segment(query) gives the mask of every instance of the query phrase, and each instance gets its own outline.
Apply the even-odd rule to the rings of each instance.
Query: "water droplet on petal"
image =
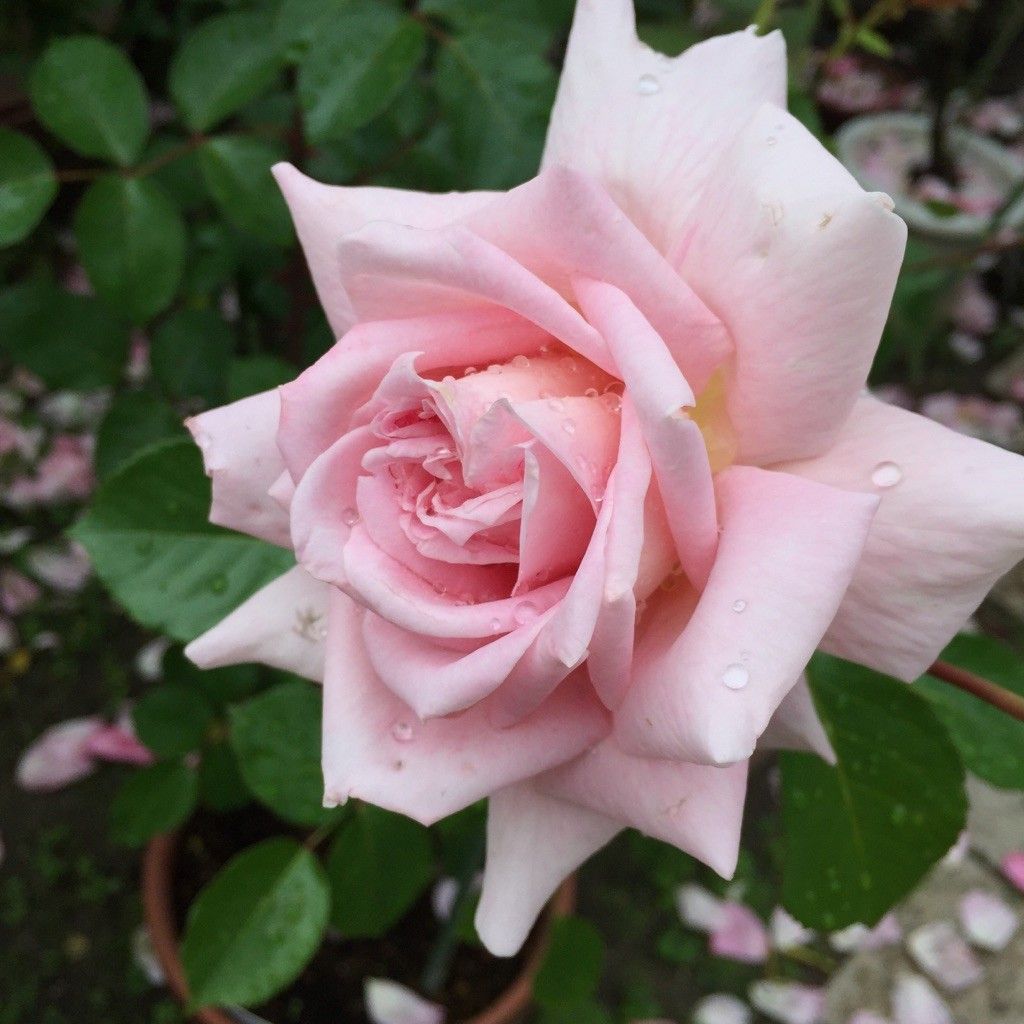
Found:
[[[215,593],[219,594],[223,593],[227,590],[228,582],[226,577],[222,574],[218,574],[211,579],[210,584],[210,589]]]
[[[735,613],[741,613],[745,610],[747,606],[747,602],[742,599],[738,599],[733,602],[732,609]]]
[[[571,419],[565,419],[562,423],[562,429],[566,434],[571,435],[575,434],[576,428],[575,422]]]
[[[871,475],[871,482],[878,488],[887,489],[895,486],[903,480],[903,471],[896,463],[889,461],[883,461],[874,468]]]
[[[403,721],[398,721],[393,724],[391,731],[393,737],[396,741],[403,742],[408,742],[412,740],[414,733],[413,727],[409,722]]]
[[[344,525],[351,528],[359,522],[360,516],[356,509],[352,507],[347,507],[342,511],[341,516]]]
[[[473,366],[469,366],[464,369],[463,373],[463,377],[467,377],[476,374],[479,370]]]
[[[564,402],[561,398],[555,397],[548,398],[548,405],[551,410],[557,412],[563,411],[565,407]]]
[[[590,398],[594,398],[598,397],[599,393],[596,388],[591,387],[586,389],[584,393],[585,397]]]
[[[513,616],[517,624],[524,625],[534,620],[539,615],[539,610],[536,605],[529,601],[521,601],[514,609]]]
[[[640,76],[637,81],[636,88],[638,93],[642,95],[652,95],[661,91],[661,86],[657,78],[653,75],[648,73]]]
[[[433,452],[433,456],[439,458],[447,458],[452,456],[453,452],[451,448],[444,446],[436,448]]]
[[[497,618],[492,618],[489,624],[492,632],[496,633],[501,630],[501,621]]]
[[[435,581],[432,585],[435,592],[440,595],[445,595],[447,592],[447,587],[444,583]]]
[[[726,668],[722,677],[722,681],[726,687],[732,690],[741,690],[749,683],[749,672],[747,668],[741,664],[737,663],[733,663]]]
[[[621,411],[622,403],[622,396],[614,391],[609,391],[601,396],[601,402],[612,414],[617,414]]]
[[[487,367],[487,372],[493,374],[498,374],[502,373],[502,367],[498,364],[492,364]]]
[[[517,354],[511,361],[511,365],[517,368],[527,368],[530,364],[528,357],[522,354]]]

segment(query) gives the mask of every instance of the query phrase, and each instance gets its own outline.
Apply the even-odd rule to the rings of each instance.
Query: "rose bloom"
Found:
[[[736,865],[748,760],[759,742],[830,752],[801,674],[817,647],[905,679],[917,678],[1024,549],[1024,475],[1020,458],[868,397],[863,389],[901,263],[906,231],[886,195],[868,194],[787,111],[783,36],[743,32],[712,39],[671,60],[637,42],[629,0],[580,0],[539,176],[509,193],[432,194],[318,185],[287,164],[275,168],[338,344],[289,385],[198,416],[190,424],[213,480],[213,521],[295,550],[297,565],[192,644],[188,654],[203,667],[258,660],[324,681],[323,768],[328,806],[356,797],[431,823],[489,795],[487,866],[477,928],[492,952],[513,954],[558,882],[628,825],[689,851],[728,877]]]

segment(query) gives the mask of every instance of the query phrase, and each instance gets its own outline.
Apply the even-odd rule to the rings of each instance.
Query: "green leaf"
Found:
[[[226,219],[239,228],[273,243],[288,244],[293,236],[290,214],[269,169],[285,157],[284,148],[262,140],[240,136],[225,136],[208,141],[199,151],[199,162],[208,191]]]
[[[422,12],[441,17],[459,27],[475,26],[482,21],[513,20],[533,25],[542,25],[550,29],[567,28],[572,18],[573,0],[494,0],[483,6],[476,0],[426,0],[418,6]]]
[[[172,407],[157,395],[143,391],[122,393],[115,398],[99,426],[94,463],[99,480],[105,480],[131,458],[143,449],[157,442],[184,435],[180,416]]]
[[[464,177],[462,187],[491,188],[509,187],[533,175],[537,169],[556,85],[556,76],[542,54],[547,39],[529,26],[509,21],[499,32],[475,30],[449,40],[439,59],[436,74],[436,86],[446,120],[450,127]]]
[[[172,441],[143,451],[100,486],[88,511],[70,533],[85,546],[100,578],[119,602],[140,623],[186,642],[220,621],[257,590],[295,564],[290,552],[208,523],[210,492],[197,447],[187,441]]]
[[[355,808],[335,839],[326,865],[333,892],[331,922],[348,938],[383,936],[405,914],[434,878],[434,859],[429,834],[425,828],[412,820],[367,804],[361,804]]]
[[[308,683],[296,681],[278,685],[247,701],[229,709],[231,743],[237,757],[242,775],[253,794],[285,820],[299,824],[316,825],[340,816],[336,810],[326,810],[322,805],[324,787],[321,766],[321,696],[319,690]]]
[[[122,51],[97,36],[75,36],[56,40],[47,47],[32,70],[29,87],[32,104],[41,122],[64,143],[83,156],[111,160],[123,166],[133,163],[141,152],[149,133],[148,102],[142,78]]]
[[[581,1003],[568,1005],[547,1007],[543,1009],[538,1020],[538,1024],[613,1024],[613,1018],[604,1008],[595,1002],[587,1001]]]
[[[129,339],[128,327],[96,299],[67,293],[48,282],[32,281],[0,291],[0,350],[14,362],[29,369],[41,377],[50,388],[90,389],[114,384],[119,378],[125,361]]]
[[[116,795],[111,808],[111,833],[116,841],[132,846],[141,846],[155,835],[172,830],[188,818],[195,804],[197,788],[195,773],[183,764],[167,761],[133,772]]]
[[[81,260],[98,295],[114,308],[139,324],[165,308],[174,297],[184,266],[185,232],[180,215],[155,181],[107,175],[98,179],[88,188],[76,212],[74,226]]]
[[[236,855],[200,893],[189,911],[182,948],[182,959],[191,992],[192,1007],[232,1004],[250,1006],[263,1002],[292,983],[318,948],[327,922],[330,894],[324,873],[313,854],[291,839],[271,838]]]
[[[809,671],[816,706],[839,761],[834,768],[809,754],[785,754],[782,758],[785,847],[783,903],[794,916],[810,927],[832,930],[857,922],[873,925],[948,851],[964,826],[966,807],[963,769],[955,747],[925,701],[904,684],[839,659],[817,655]]]
[[[202,694],[193,689],[181,685],[163,684],[143,695],[134,706],[132,716],[138,738],[159,757],[168,758],[177,757],[199,749],[213,716],[213,710]]]
[[[240,773],[234,753],[226,742],[218,742],[207,747],[203,752],[199,770],[199,787],[200,799],[205,805],[218,812],[224,812],[238,809],[250,803],[252,797]]]
[[[888,59],[893,56],[892,45],[880,33],[865,25],[861,25],[857,30],[855,37],[856,42],[866,51],[876,56]]]
[[[171,398],[202,398],[209,406],[223,401],[226,395],[228,371],[234,344],[234,336],[228,325],[212,309],[183,309],[174,313],[158,327],[153,336],[151,351],[151,361],[155,379]]]
[[[169,90],[189,127],[196,131],[206,131],[264,92],[273,84],[283,64],[281,51],[270,16],[256,12],[232,12],[206,20],[188,37],[173,59],[169,76]]]
[[[212,669],[200,669],[185,657],[181,647],[172,647],[165,655],[163,662],[163,677],[170,682],[198,689],[203,692],[209,701],[219,707],[252,695],[260,685],[260,668],[255,665],[235,665]]]
[[[19,133],[0,127],[0,247],[13,245],[27,236],[39,222],[57,193],[57,186],[52,163],[46,153],[31,139]]]
[[[422,24],[372,0],[350,0],[316,35],[300,68],[298,85],[307,136],[314,142],[346,137],[385,109],[402,88],[424,56],[426,35]]]
[[[277,387],[294,379],[297,374],[295,367],[285,361],[269,355],[255,355],[233,359],[229,368],[228,383],[228,401],[235,401]]]
[[[968,768],[977,775],[996,786],[1024,790],[1024,724],[966,692],[926,675],[913,688],[923,695],[949,732]],[[1024,659],[1009,647],[989,637],[962,634],[956,638],[942,654],[944,660],[967,669],[1015,693],[1024,696]]]
[[[551,944],[534,982],[534,996],[544,1010],[553,1011],[589,1002],[593,996],[600,980],[605,954],[604,944],[600,934],[591,922],[578,917],[566,917],[553,922]]]

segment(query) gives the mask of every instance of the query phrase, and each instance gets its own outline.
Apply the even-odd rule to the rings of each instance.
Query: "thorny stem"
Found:
[[[943,661],[937,661],[930,668],[928,674],[969,693],[1019,721],[1024,722],[1024,697],[1019,695],[967,670]]]

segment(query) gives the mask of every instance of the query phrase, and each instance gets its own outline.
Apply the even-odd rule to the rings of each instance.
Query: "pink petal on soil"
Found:
[[[1005,948],[1016,933],[1020,924],[1019,917],[1005,901],[992,893],[976,889],[966,894],[959,904],[959,916],[962,929],[970,942],[981,949],[997,952]]]
[[[426,1000],[408,988],[390,980],[374,978],[367,978],[364,983],[364,998],[368,1017],[375,1024],[443,1024],[447,1015],[444,1008]]]

